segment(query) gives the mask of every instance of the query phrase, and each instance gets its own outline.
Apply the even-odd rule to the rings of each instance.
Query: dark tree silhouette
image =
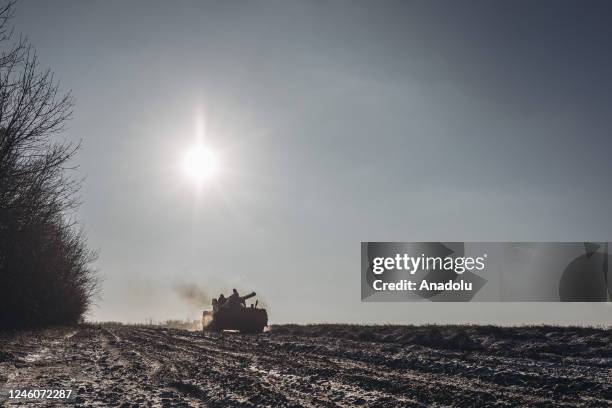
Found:
[[[96,255],[87,248],[84,234],[73,219],[78,202],[77,197],[79,183],[68,176],[69,164],[80,146],[65,140],[58,140],[60,133],[71,116],[73,103],[70,94],[62,94],[50,70],[40,70],[36,52],[25,37],[16,38],[9,24],[12,16],[14,0],[0,10],[0,327],[21,327],[39,325],[74,323],[81,319],[88,308],[97,289],[97,278],[90,266]]]

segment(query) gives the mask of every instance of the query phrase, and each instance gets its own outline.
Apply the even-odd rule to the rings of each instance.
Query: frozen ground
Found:
[[[70,403],[80,406],[378,406],[529,406],[612,406],[612,330],[540,327],[504,329],[494,327],[450,326],[434,327],[321,325],[305,326],[276,326],[271,331],[258,336],[227,333],[223,336],[152,327],[85,327],[23,332],[0,333],[0,388],[34,388],[63,387],[75,389],[78,397]],[[42,406],[51,403],[28,401],[28,406]]]

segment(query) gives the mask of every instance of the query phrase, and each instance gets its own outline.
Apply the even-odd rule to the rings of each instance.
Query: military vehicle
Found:
[[[213,311],[204,311],[202,320],[203,324],[203,331],[212,331],[221,332],[225,330],[237,330],[243,333],[261,333],[267,325],[268,319],[266,310],[257,307],[257,302],[247,307],[245,301],[255,296],[256,292],[252,292],[247,295],[238,297],[239,301],[232,301],[230,298],[222,304],[218,303],[217,299],[213,299]]]

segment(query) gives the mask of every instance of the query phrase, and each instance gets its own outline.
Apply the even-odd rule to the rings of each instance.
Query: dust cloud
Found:
[[[183,282],[175,284],[175,290],[180,298],[186,302],[189,305],[195,308],[201,309],[203,308],[210,307],[212,300],[212,298],[206,290],[198,285],[193,283],[187,283]]]

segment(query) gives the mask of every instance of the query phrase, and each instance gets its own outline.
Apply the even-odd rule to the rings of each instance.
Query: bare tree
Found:
[[[36,52],[27,39],[21,36],[16,38],[9,24],[13,14],[14,0],[0,9],[0,121],[0,287],[0,326],[40,324],[78,320],[86,310],[97,287],[97,281],[90,265],[96,255],[87,249],[84,235],[70,219],[68,214],[78,206],[77,194],[80,184],[68,176],[69,163],[76,153],[80,145],[58,138],[72,114],[73,100],[69,93],[61,93],[51,70],[40,68]]]

